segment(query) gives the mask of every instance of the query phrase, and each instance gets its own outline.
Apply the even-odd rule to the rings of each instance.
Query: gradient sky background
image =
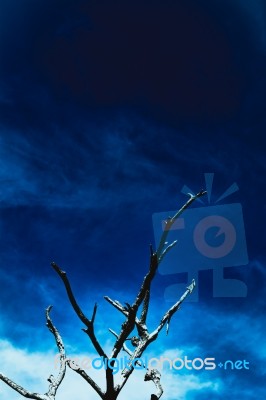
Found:
[[[265,399],[265,293],[265,199],[266,57],[266,6],[264,0],[190,0],[160,1],[2,0],[0,6],[0,76],[1,128],[0,161],[1,193],[0,346],[1,372],[28,388],[44,393],[47,388],[46,380],[51,371],[56,350],[53,339],[45,326],[44,309],[53,303],[53,321],[63,335],[69,354],[95,355],[66,299],[64,289],[49,264],[54,260],[68,273],[79,302],[90,317],[95,300],[99,305],[96,327],[100,340],[110,349],[113,339],[107,332],[109,327],[118,330],[122,319],[102,298],[107,295],[122,302],[132,300],[148,267],[150,242],[155,242],[151,214],[176,209],[188,199],[181,191],[184,183],[196,192],[205,186],[204,173],[214,173],[212,197],[216,200],[232,183],[237,182],[240,190],[228,197],[228,202],[241,202],[243,209],[249,259],[248,265],[226,269],[226,275],[243,280],[248,288],[247,298],[213,299],[212,294],[212,271],[201,272],[199,278],[204,288],[197,303],[186,302],[172,320],[168,338],[163,331],[160,338],[146,353],[151,356],[214,357],[218,361],[245,359],[250,362],[250,370],[233,370],[163,372],[164,400]],[[154,286],[149,325],[154,328],[169,304],[163,294],[170,283],[178,282],[179,274],[165,276],[158,274]],[[97,395],[70,370],[58,393],[58,400],[95,399]],[[149,399],[154,386],[143,383],[142,371],[130,380],[120,400]],[[0,392],[2,400],[22,398],[0,381]],[[188,266],[180,265],[180,272],[187,272]],[[80,386],[78,397],[72,393]],[[186,287],[184,282],[177,299]]]

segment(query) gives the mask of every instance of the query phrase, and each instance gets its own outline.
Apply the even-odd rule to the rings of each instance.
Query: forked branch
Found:
[[[63,342],[61,337],[58,331],[55,326],[54,326],[49,314],[52,307],[53,306],[49,306],[46,310],[46,324],[48,328],[53,335],[55,339],[59,351],[60,359],[60,365],[59,372],[57,378],[52,375],[47,379],[50,384],[48,390],[44,395],[36,393],[31,392],[27,390],[2,374],[0,374],[0,379],[13,389],[26,398],[37,400],[54,400],[58,389],[60,385],[64,378],[66,369],[66,356]]]
[[[91,320],[88,319],[83,312],[77,302],[73,293],[72,289],[65,271],[61,270],[58,265],[54,261],[50,264],[57,273],[63,282],[70,302],[75,312],[79,318],[84,324],[86,327],[86,329],[83,329],[88,335],[95,349],[101,357],[107,357],[103,349],[97,339],[94,332],[94,322],[97,309],[97,305],[95,304]]]
[[[61,270],[58,265],[54,261],[50,264],[57,273],[63,282],[70,302],[75,312],[79,318],[84,324],[86,327],[86,329],[82,329],[89,337],[93,345],[99,356],[104,358],[104,360],[108,360],[108,357],[97,339],[94,330],[94,323],[97,310],[97,304],[94,305],[94,307],[91,320],[87,318],[81,309],[76,300],[74,295],[69,281],[65,271]],[[106,385],[107,389],[105,390],[112,392],[114,389],[114,383],[112,370],[107,362],[108,366],[106,369]],[[85,374],[79,374],[86,380]]]

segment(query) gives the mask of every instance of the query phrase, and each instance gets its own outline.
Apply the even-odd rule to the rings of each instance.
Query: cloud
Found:
[[[0,345],[1,373],[2,373],[29,390],[44,393],[47,389],[48,385],[46,380],[52,372],[56,376],[57,367],[55,369],[55,355],[51,352],[29,352],[28,350],[19,348],[7,341],[1,340]],[[216,393],[221,386],[221,382],[216,379],[205,378],[192,374],[178,376],[167,370],[163,372],[162,384],[165,389],[164,396],[164,400],[185,400],[187,395],[193,390],[201,392],[207,389]],[[57,400],[68,400],[78,396],[79,400],[91,399],[95,399],[95,395],[92,389],[77,375],[71,370],[67,369],[67,373],[63,382],[58,391]],[[136,398],[149,398],[150,394],[154,392],[154,385],[150,382],[144,382],[144,371],[136,370],[130,378],[121,394],[121,398],[126,398],[129,400],[136,400]],[[0,392],[2,400],[13,400],[18,399],[19,395],[0,381]],[[104,386],[104,374],[91,368],[88,373],[96,380],[99,385]],[[77,355],[79,360],[90,358],[92,360],[96,355],[85,353],[81,353]],[[169,350],[162,355],[169,357],[169,356],[178,353]],[[138,388],[137,394],[136,387]]]
[[[199,185],[202,173],[212,171],[225,175],[233,170],[238,175],[237,167],[243,156],[248,150],[246,144],[238,138],[231,138],[227,145],[227,152],[232,156],[224,158],[223,150],[216,152],[214,143],[203,141],[196,135],[186,135],[179,130],[159,126],[140,117],[121,117],[117,116],[102,126],[97,126],[92,122],[84,120],[77,125],[73,124],[57,127],[51,122],[47,132],[40,127],[37,133],[15,130],[3,127],[4,134],[1,139],[1,151],[0,180],[2,184],[1,199],[2,207],[41,206],[46,208],[79,209],[87,209],[104,208],[125,203],[147,203],[173,191],[177,192],[186,180]],[[242,168],[249,169],[254,181],[261,182],[255,170],[262,167],[264,158],[256,153],[256,164],[251,153]],[[235,151],[236,147],[240,152],[239,156]],[[250,168],[251,162],[257,168]],[[197,168],[197,181],[195,170]]]
[[[119,202],[126,197],[137,200],[142,199],[148,194],[148,188],[141,191],[137,190],[141,182],[146,182],[153,193],[159,190],[159,184],[154,181],[154,177],[158,177],[158,168],[153,162],[136,151],[136,144],[132,142],[123,130],[117,131],[114,127],[112,132],[106,128],[95,128],[87,126],[87,133],[78,137],[69,131],[53,132],[51,137],[47,140],[45,132],[41,132],[37,139],[14,131],[9,131],[2,137],[0,178],[4,189],[1,193],[2,206],[41,205],[46,207],[79,208],[89,208],[102,207]],[[152,179],[152,183],[148,182]]]

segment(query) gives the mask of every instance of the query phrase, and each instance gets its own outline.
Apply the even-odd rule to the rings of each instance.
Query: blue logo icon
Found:
[[[242,208],[241,204],[237,203],[213,205],[204,205],[201,199],[197,199],[202,203],[201,207],[186,209],[171,227],[167,239],[169,243],[177,239],[177,244],[168,253],[159,267],[159,272],[163,275],[171,275],[186,272],[188,277],[187,282],[189,285],[193,278],[197,280],[199,271],[208,270],[213,270],[213,297],[247,297],[247,287],[242,281],[235,279],[224,279],[224,268],[228,267],[246,265],[248,262],[248,258],[243,217]],[[165,228],[165,222],[168,218],[176,213],[176,210],[153,214],[153,224],[155,237],[156,247],[158,246],[162,233]],[[167,287],[165,293],[165,299],[168,301],[176,301],[176,293],[180,292],[180,284],[176,283]],[[211,191],[212,183],[214,174],[205,174],[206,185],[208,193],[208,199],[210,204]],[[233,184],[215,203],[219,202],[230,194],[238,190],[237,184]],[[189,300],[192,301],[198,301],[198,290],[194,290]],[[181,190],[184,192],[191,191],[186,186]]]

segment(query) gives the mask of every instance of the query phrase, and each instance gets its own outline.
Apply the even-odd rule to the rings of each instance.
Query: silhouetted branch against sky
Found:
[[[204,195],[206,191],[201,191],[196,195],[191,197],[175,215],[165,222],[165,226],[159,246],[155,252],[150,247],[150,264],[148,273],[145,276],[134,301],[131,306],[128,302],[123,306],[119,301],[110,299],[107,295],[104,297],[111,305],[125,316],[125,320],[121,327],[120,333],[118,334],[110,328],[110,332],[115,336],[116,340],[111,353],[110,358],[105,352],[99,342],[95,333],[94,325],[97,311],[97,304],[94,305],[91,320],[86,316],[78,304],[65,271],[61,270],[54,261],[50,264],[62,281],[65,288],[70,303],[74,311],[78,317],[86,327],[82,329],[88,336],[99,356],[103,358],[106,367],[106,389],[101,389],[95,381],[78,365],[66,356],[65,349],[62,338],[57,329],[54,325],[50,316],[51,306],[46,309],[46,324],[49,330],[53,334],[60,356],[60,366],[57,378],[52,375],[49,376],[48,381],[50,385],[47,393],[43,395],[29,392],[5,376],[1,374],[0,379],[24,397],[40,400],[54,400],[58,389],[65,376],[66,366],[68,366],[83,378],[100,397],[104,400],[115,400],[120,394],[120,393],[134,369],[135,360],[140,358],[149,345],[151,343],[157,339],[158,335],[167,322],[167,331],[168,330],[170,321],[175,312],[179,310],[182,303],[193,290],[195,286],[195,281],[194,279],[182,296],[163,316],[157,327],[150,334],[146,322],[150,300],[151,285],[157,271],[158,266],[166,252],[170,251],[173,246],[167,246],[167,236],[172,226],[178,217],[198,198]],[[121,383],[114,385],[113,365],[122,349],[130,356],[128,363],[121,372]],[[142,367],[147,370],[144,379],[145,381],[152,380],[157,390],[156,394],[151,395],[153,399],[159,399],[163,393],[163,389],[160,380],[161,375],[159,371],[153,368]],[[126,340],[131,340],[131,344],[135,347],[133,351],[128,348],[126,344]],[[129,337],[136,327],[139,337],[134,336],[130,339]],[[142,304],[140,319],[137,315]]]

